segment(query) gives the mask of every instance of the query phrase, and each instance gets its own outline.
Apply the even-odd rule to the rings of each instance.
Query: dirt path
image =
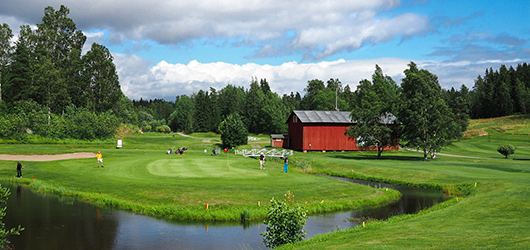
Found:
[[[469,156],[457,155],[441,153],[436,153],[437,157],[439,155],[443,156],[458,157],[463,158],[480,159],[493,159],[491,158],[481,157]],[[405,150],[417,152],[419,152],[423,153],[423,151],[414,149],[406,148],[402,148]]]
[[[95,158],[97,154],[90,152],[80,152],[76,153],[61,154],[51,155],[14,155],[0,154],[0,160],[13,161],[52,161],[61,160],[74,159],[91,158]]]
[[[183,136],[184,137],[193,138],[195,138],[189,135],[184,134],[184,133],[179,132],[176,134]]]

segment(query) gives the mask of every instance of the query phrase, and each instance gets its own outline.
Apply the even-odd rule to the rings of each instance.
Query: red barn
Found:
[[[356,139],[349,139],[345,132],[347,128],[353,124],[350,117],[350,112],[344,111],[299,111],[296,110],[292,112],[287,121],[289,138],[289,144],[292,149],[306,152],[311,150],[316,151],[345,151],[360,150],[360,148],[356,143]],[[398,149],[397,148],[388,148],[390,149]]]

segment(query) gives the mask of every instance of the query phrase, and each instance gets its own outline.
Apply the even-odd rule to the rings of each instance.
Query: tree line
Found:
[[[69,9],[62,5],[59,10],[49,7],[45,8],[42,23],[37,24],[35,30],[28,25],[21,25],[18,38],[13,45],[10,41],[13,37],[11,28],[6,24],[0,25],[0,137],[18,139],[30,132],[44,137],[89,139],[112,137],[120,123],[137,123],[137,115],[134,111],[132,103],[121,91],[118,77],[111,53],[104,45],[93,43],[86,54],[82,55],[82,49],[86,41],[86,36],[76,28],[75,22],[68,17]]]
[[[134,108],[138,115],[139,124],[145,131],[154,130],[158,127],[168,126],[173,131],[196,132],[218,132],[219,125],[230,115],[235,114],[240,117],[249,133],[282,133],[287,132],[286,120],[292,110],[349,110],[354,104],[354,93],[347,84],[344,88],[339,79],[330,79],[326,82],[318,79],[310,80],[304,90],[305,94],[295,93],[280,95],[271,91],[270,86],[267,80],[253,77],[248,88],[234,86],[230,84],[219,90],[212,88],[208,90],[200,90],[190,95],[177,96],[175,102],[166,101],[161,99],[133,101]]]

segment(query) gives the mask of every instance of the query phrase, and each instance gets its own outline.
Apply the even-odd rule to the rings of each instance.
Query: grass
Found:
[[[530,134],[530,115],[510,115],[512,116],[499,117],[495,118],[479,119],[470,120],[470,123],[466,132],[464,132],[464,138],[473,138],[475,137],[491,135],[499,133],[518,134]]]
[[[24,162],[24,179],[14,179],[15,161],[0,161],[0,179],[4,181],[22,182],[41,191],[79,197],[97,205],[128,210],[143,214],[175,220],[200,220],[229,221],[240,220],[243,213],[248,220],[259,220],[265,217],[271,197],[281,197],[289,190],[296,195],[297,200],[307,205],[309,211],[316,213],[385,204],[399,198],[399,192],[386,192],[376,189],[317,176],[305,174],[293,167],[288,174],[281,173],[283,167],[280,161],[267,161],[265,170],[259,170],[259,164],[257,159],[225,154],[210,157],[211,148],[219,147],[219,136],[211,134],[194,134],[190,137],[178,135],[147,133],[143,135],[124,138],[124,147],[117,150],[115,144],[94,144],[72,145],[50,144],[0,144],[0,153],[31,154],[50,154],[85,151],[93,152],[102,151],[104,158],[104,168],[97,168],[95,159],[64,160],[49,162]],[[178,148],[184,146],[189,147],[185,155],[165,154],[167,148]],[[209,204],[209,209],[205,210],[205,204]]]
[[[331,172],[336,174],[365,176],[389,182],[438,185],[459,195],[450,200],[414,215],[405,215],[394,217],[386,221],[376,221],[368,223],[365,228],[359,227],[318,236],[298,244],[284,246],[283,249],[528,249],[530,241],[530,163],[530,152],[524,146],[529,144],[530,136],[525,134],[528,129],[528,120],[519,121],[527,127],[511,124],[510,128],[517,128],[518,133],[512,132],[500,132],[487,136],[475,137],[457,142],[442,151],[484,158],[483,159],[440,156],[435,160],[426,162],[421,161],[421,153],[409,152],[385,152],[381,160],[374,159],[373,153],[338,153],[330,154],[314,153],[298,156],[315,162],[313,172]],[[508,143],[518,145],[515,158],[505,159],[496,150],[499,145]],[[480,120],[481,129],[497,131],[500,119]]]
[[[115,149],[113,144],[65,145],[0,145],[0,153],[12,152],[29,154],[41,151],[51,153],[103,150],[106,169],[95,169],[95,159],[70,160],[44,163],[28,162],[24,171],[26,177],[35,176],[35,180],[26,178],[21,181],[38,189],[82,197],[100,205],[122,208],[153,216],[162,216],[169,219],[238,220],[243,215],[256,219],[263,218],[270,196],[280,197],[290,189],[299,201],[306,203],[312,213],[381,204],[394,198],[395,194],[308,174],[328,174],[430,188],[443,189],[454,197],[418,214],[397,216],[385,221],[372,221],[361,227],[321,235],[297,244],[282,246],[286,249],[528,249],[530,240],[530,181],[529,120],[524,116],[471,121],[470,130],[478,129],[490,132],[482,136],[475,135],[443,149],[442,153],[470,156],[476,158],[467,158],[439,155],[436,160],[424,162],[421,153],[407,151],[383,152],[383,159],[376,159],[376,152],[360,152],[296,153],[289,161],[298,168],[291,166],[288,174],[281,174],[281,161],[267,161],[266,171],[259,171],[257,159],[229,156],[228,166],[226,155],[211,157],[208,152],[220,142],[217,136],[212,134],[195,134],[193,138],[169,135],[149,134],[125,138],[123,149]],[[14,181],[14,162],[0,161],[0,175],[3,180]],[[505,159],[496,150],[500,145],[509,143],[518,146],[515,156]],[[190,149],[185,156],[165,155],[164,150],[173,147],[186,146]],[[268,142],[265,138],[251,146],[266,147]],[[208,212],[204,208],[205,203],[211,204]],[[257,206],[259,200],[263,206]]]

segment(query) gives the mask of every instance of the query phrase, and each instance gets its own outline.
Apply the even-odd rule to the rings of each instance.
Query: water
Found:
[[[117,210],[102,209],[77,200],[73,198],[42,194],[37,193],[27,188],[10,184],[1,185],[10,188],[12,193],[8,201],[7,215],[4,219],[7,229],[20,225],[26,228],[19,236],[9,237],[15,249],[266,249],[262,242],[260,232],[265,231],[266,225],[259,223],[252,224],[230,223],[177,223]],[[349,218],[366,218],[385,219],[394,215],[406,213],[414,213],[431,206],[446,199],[441,192],[437,191],[418,189],[410,189],[383,185],[382,187],[396,188],[403,193],[403,198],[397,203],[380,208],[357,211],[350,211],[310,217],[303,229],[308,231],[307,238],[339,229],[351,228],[361,224],[361,220],[350,222]]]

